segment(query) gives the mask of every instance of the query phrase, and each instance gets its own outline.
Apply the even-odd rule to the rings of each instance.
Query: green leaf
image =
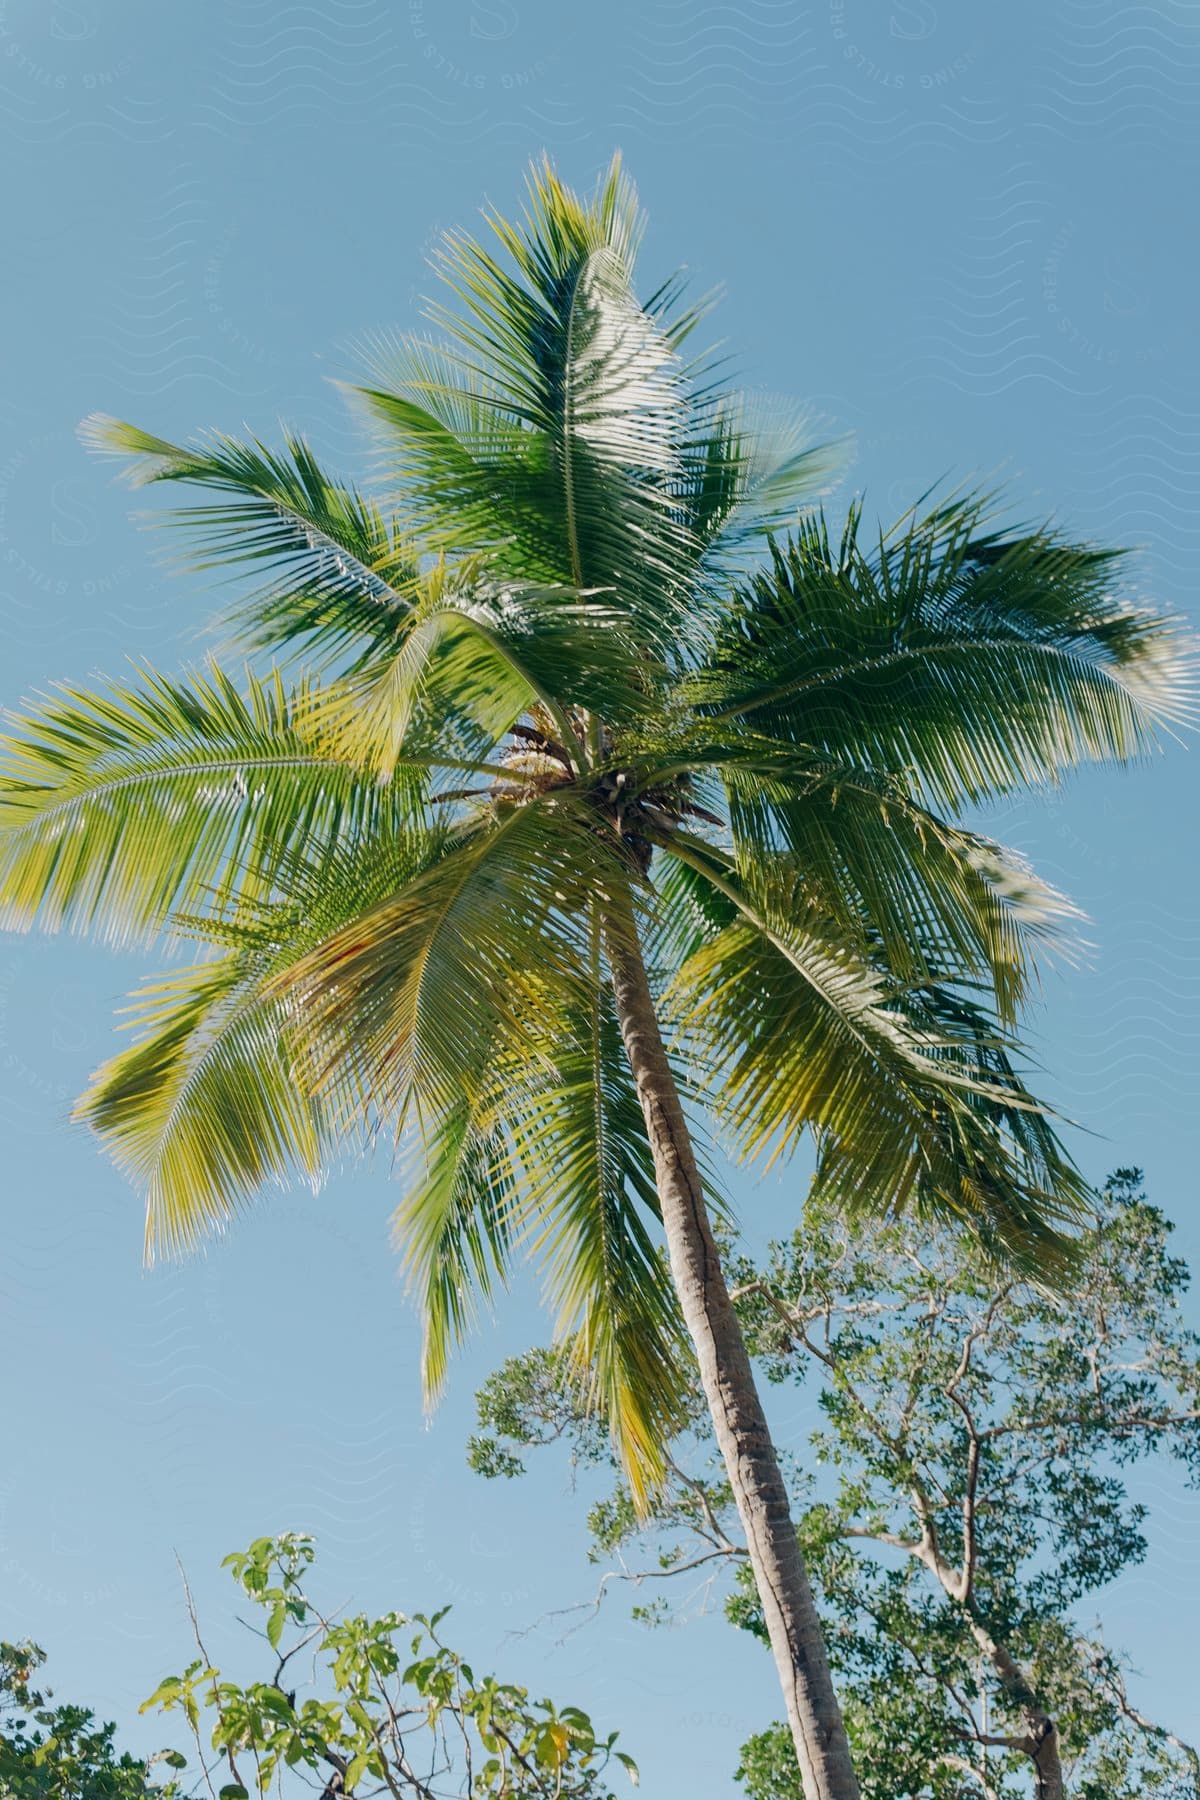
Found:
[[[968,495],[917,519],[909,515],[871,551],[863,548],[861,508],[853,508],[839,547],[831,544],[823,518],[805,525],[739,593],[720,628],[706,668],[694,679],[692,697],[713,720],[737,719],[774,738],[804,745],[847,763],[909,773],[919,792],[948,809],[1051,780],[1085,759],[1134,757],[1154,743],[1159,727],[1193,717],[1196,657],[1178,623],[1132,605],[1115,589],[1115,553],[1072,544],[1049,531],[1007,536],[989,527],[987,497]]]
[[[640,1771],[634,1759],[626,1753],[616,1749],[613,1753],[626,1771],[632,1785],[636,1787],[640,1785]]]
[[[105,692],[63,688],[63,697],[26,714],[0,748],[0,920],[11,928],[95,928],[113,941],[148,940],[179,912],[195,912],[237,895],[269,896],[289,857],[319,858],[411,811],[413,795],[400,784],[383,786],[354,761],[331,751],[316,718],[314,693],[304,684],[289,692],[278,677],[248,678],[244,693],[216,668],[183,682],[147,672],[140,684],[115,684]]]
[[[176,482],[198,487],[214,498],[161,515],[154,521],[183,528],[196,543],[186,565],[201,570],[226,568],[270,571],[270,580],[232,609],[239,633],[255,649],[291,648],[298,640],[320,653],[356,658],[388,641],[409,610],[419,575],[418,551],[374,503],[323,473],[306,441],[288,432],[283,453],[217,434],[185,446],[177,446],[123,422],[98,414],[84,421],[79,433],[90,449],[125,459],[132,485]]]

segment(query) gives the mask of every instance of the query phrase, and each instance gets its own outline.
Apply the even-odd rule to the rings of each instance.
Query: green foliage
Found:
[[[1124,1472],[1143,1458],[1173,1459],[1193,1483],[1200,1475],[1200,1339],[1182,1317],[1190,1274],[1171,1246],[1171,1224],[1146,1200],[1135,1169],[1112,1176],[1082,1237],[1076,1281],[1057,1296],[964,1253],[962,1241],[909,1226],[850,1225],[811,1206],[805,1229],[772,1248],[761,1265],[730,1256],[739,1312],[751,1351],[770,1381],[805,1385],[819,1420],[809,1439],[809,1475],[789,1477],[865,1800],[958,1800],[964,1793],[1026,1794],[1035,1727],[1053,1724],[1070,1795],[1126,1800],[1148,1793],[1193,1800],[1200,1794],[1200,1759],[1133,1701],[1123,1658],[1087,1622],[1095,1596],[1146,1554],[1146,1508],[1131,1497]],[[594,1559],[656,1598],[634,1611],[655,1623],[677,1592],[696,1604],[696,1584],[718,1582],[733,1622],[766,1639],[727,1483],[700,1405],[693,1402],[689,1430],[667,1447],[669,1478],[649,1519],[638,1516],[623,1480],[589,1510]],[[471,1460],[480,1473],[514,1473],[530,1448],[554,1441],[591,1453],[594,1428],[553,1359],[543,1352],[505,1364],[480,1393],[481,1438],[472,1440]],[[782,1725],[744,1746],[740,1776],[753,1800],[799,1800],[801,1789],[790,1735]]]
[[[525,1687],[480,1674],[444,1641],[441,1628],[447,1612],[326,1617],[305,1586],[315,1557],[310,1539],[295,1533],[258,1539],[224,1563],[262,1617],[267,1666],[264,1678],[242,1683],[209,1664],[196,1630],[201,1657],[162,1681],[141,1709],[180,1714],[191,1732],[210,1788],[228,1800],[248,1800],[249,1794],[298,1793],[323,1784],[326,1795],[409,1795],[422,1800],[612,1800],[607,1770],[617,1764],[636,1785],[637,1767],[616,1745],[616,1733],[601,1738],[582,1710],[532,1698]],[[310,1691],[302,1691],[300,1667],[311,1670]]]
[[[158,521],[183,530],[188,565],[232,580],[231,625],[250,650],[310,672],[146,676],[33,704],[15,721],[0,773],[0,920],[186,945],[201,961],[136,995],[137,1042],[98,1073],[79,1110],[146,1195],[149,1250],[183,1251],[273,1182],[317,1179],[334,1158],[392,1136],[409,1176],[396,1227],[426,1322],[424,1384],[435,1395],[456,1342],[522,1251],[540,1260],[560,1338],[619,1442],[639,1506],[664,1472],[662,1447],[679,1425],[683,1326],[659,1259],[653,1158],[610,994],[613,947],[646,947],[681,1089],[746,1158],[786,1153],[811,1133],[828,1202],[952,1219],[1020,1268],[1059,1278],[1088,1195],[1025,1078],[1017,1022],[1042,952],[1066,930],[1071,909],[1014,856],[961,823],[962,807],[1054,780],[1083,760],[1141,755],[1190,704],[1190,655],[1175,624],[1121,594],[1114,557],[1041,528],[1000,530],[982,496],[957,496],[872,537],[855,507],[839,538],[815,507],[837,456],[807,445],[794,418],[757,416],[688,345],[701,315],[674,279],[642,293],[636,264],[644,219],[616,162],[584,197],[535,164],[522,216],[443,241],[438,339],[376,340],[355,399],[378,437],[385,488],[377,500],[329,474],[294,433],[279,450],[214,434],[182,447],[111,418],[89,420],[84,437],[154,488],[183,483],[199,499]]]
[[[477,1390],[476,1403],[480,1431],[468,1441],[468,1460],[478,1474],[511,1477],[525,1473],[525,1463],[511,1446],[530,1447],[567,1439],[573,1460],[589,1466],[605,1459],[606,1439],[603,1421],[586,1402],[570,1362],[560,1350],[538,1349],[508,1361]]]
[[[53,1693],[33,1685],[46,1657],[36,1645],[0,1642],[0,1792],[10,1800],[178,1800],[184,1791],[172,1771],[183,1768],[185,1760],[179,1752],[167,1751],[145,1760],[116,1750],[114,1724],[97,1725],[93,1712],[71,1704],[55,1704]],[[161,1764],[163,1779],[152,1772]]]

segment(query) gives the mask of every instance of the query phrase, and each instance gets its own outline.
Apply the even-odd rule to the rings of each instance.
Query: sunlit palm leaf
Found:
[[[335,1085],[350,1071],[356,1090],[371,1092],[380,1109],[400,1120],[429,1108],[434,1117],[445,1115],[478,1077],[497,1038],[534,1047],[551,1042],[561,996],[587,980],[580,915],[592,891],[626,877],[617,839],[603,839],[568,801],[552,797],[470,819],[448,835],[444,851],[425,871],[336,933],[289,972],[286,985],[295,998],[315,1080]]]
[[[992,1248],[1044,1271],[1064,1251],[1054,1226],[1078,1214],[1084,1190],[1043,1114],[1021,1082],[1009,1055],[1008,1042],[983,1009],[940,989],[904,990],[884,971],[852,958],[837,937],[822,936],[797,889],[745,894],[714,856],[687,851],[694,882],[675,886],[676,904],[698,885],[707,895],[691,896],[691,949],[667,1001],[708,1075],[712,1102],[746,1157],[788,1155],[809,1130],[821,1149],[819,1187],[828,1196],[839,1190],[843,1206],[889,1211],[916,1202],[975,1232]]]
[[[260,957],[235,954],[157,979],[133,996],[142,1039],[101,1068],[76,1106],[76,1116],[93,1127],[110,1148],[117,1163],[146,1195],[146,1257],[190,1249],[200,1236],[229,1222],[249,1197],[271,1181],[282,1184],[297,1170],[315,1184],[322,1170],[329,1129],[320,1104],[300,1084],[286,1048],[287,1009],[262,992]]]
[[[837,1129],[817,1130],[818,1164],[811,1193],[816,1204],[880,1218],[908,1210],[961,1230],[991,1256],[1050,1286],[1061,1281],[1071,1268],[1071,1236],[1088,1211],[1089,1189],[1061,1144],[1046,1111],[1030,1095],[1007,1043],[984,1008],[951,989],[934,987],[906,996],[906,1013],[913,1026],[946,1043],[943,1055],[957,1065],[968,1064],[989,1077],[993,1085],[956,1088],[948,1095],[933,1083],[909,1084],[883,1094],[869,1115],[848,1115]]]
[[[362,393],[391,445],[390,468],[424,532],[461,548],[488,550],[510,574],[612,593],[651,642],[662,642],[671,618],[678,624],[686,590],[679,578],[697,549],[677,500],[693,415],[687,385],[667,328],[635,300],[631,268],[640,225],[634,193],[616,163],[590,203],[579,202],[545,166],[531,176],[529,210],[521,226],[489,217],[507,263],[470,237],[448,237],[439,264],[459,307],[434,311],[450,342],[447,351],[409,342],[378,359],[378,377]]]
[[[684,503],[690,531],[703,550],[701,573],[705,581],[726,581],[744,567],[748,554],[761,552],[768,534],[791,530],[830,490],[849,458],[848,442],[815,443],[809,416],[792,404],[718,392],[710,406],[696,406],[700,432],[685,454]]]
[[[223,1226],[267,1184],[285,1185],[295,1173],[315,1184],[330,1155],[352,1127],[360,1145],[372,1112],[370,1094],[359,1093],[356,1105],[343,1085],[337,1110],[314,1093],[294,1052],[296,1009],[280,989],[280,976],[349,921],[431,865],[444,850],[445,834],[380,817],[371,833],[347,845],[287,856],[277,875],[283,897],[264,907],[244,895],[200,916],[174,919],[176,932],[218,948],[217,959],[159,977],[138,990],[128,1011],[138,1040],[99,1069],[77,1109],[146,1197],[146,1254],[176,1254]]]
[[[445,738],[448,721],[462,746],[484,754],[525,714],[539,709],[553,719],[559,743],[574,752],[577,734],[570,718],[579,711],[637,716],[651,708],[657,672],[630,644],[624,617],[601,598],[575,595],[572,591],[500,582],[474,556],[450,565],[442,562],[425,575],[407,630],[389,655],[370,659],[340,684],[325,717],[337,743],[351,755],[370,760],[387,777],[407,751],[426,755],[425,746]]]
[[[482,1122],[476,1108],[464,1095],[421,1133],[413,1151],[408,1190],[395,1215],[396,1237],[417,1296],[423,1327],[422,1380],[426,1398],[435,1401],[445,1384],[450,1357],[475,1321],[478,1298],[491,1299],[497,1282],[505,1280],[513,1252],[513,1214],[516,1198],[500,1126],[494,1121]]]
[[[1014,853],[979,835],[948,823],[915,802],[899,780],[796,755],[787,775],[761,775],[732,760],[724,768],[733,841],[741,868],[747,873],[783,857],[801,872],[809,901],[847,942],[872,946],[899,980],[916,984],[936,978],[986,982],[994,991],[1004,1022],[1013,1025],[1038,955],[1053,947],[1069,947],[1066,926],[1079,915]]]
[[[591,951],[593,980],[580,1005],[568,1009],[554,1054],[554,1078],[534,1085],[511,1127],[513,1166],[518,1170],[533,1249],[544,1269],[561,1336],[572,1339],[575,1355],[611,1428],[640,1496],[662,1472],[661,1450],[676,1420],[677,1376],[687,1339],[652,1227],[658,1211],[653,1160],[638,1096],[625,1058],[612,993],[599,949],[599,919],[593,920]]]
[[[333,753],[315,721],[313,695],[305,686],[289,692],[277,676],[247,680],[242,692],[218,669],[183,681],[146,672],[141,681],[94,691],[71,688],[15,720],[15,731],[5,740],[0,781],[0,916],[9,926],[94,927],[115,940],[151,937],[177,910],[196,910],[215,895],[233,889],[268,893],[286,855],[355,839],[413,803],[415,792],[405,775],[383,787],[347,757]]]

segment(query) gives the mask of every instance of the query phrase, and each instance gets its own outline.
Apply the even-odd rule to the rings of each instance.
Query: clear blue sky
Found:
[[[485,196],[511,206],[526,157],[546,146],[580,182],[622,146],[651,212],[648,271],[689,263],[699,285],[727,288],[721,321],[749,385],[803,397],[860,445],[850,482],[890,514],[943,474],[1006,474],[1026,514],[1056,513],[1079,533],[1140,546],[1135,578],[1162,603],[1192,605],[1199,557],[1200,373],[1194,313],[1200,11],[1190,0],[1012,0],[1005,7],[923,0],[615,0],[590,7],[556,0],[207,0],[203,6],[112,0],[0,0],[0,124],[6,276],[0,287],[0,700],[142,656],[178,664],[214,605],[200,583],[161,577],[121,490],[75,446],[76,420],[100,408],[171,436],[209,425],[272,434],[281,417],[309,431],[332,462],[354,466],[359,446],[325,377],[345,370],[356,333],[415,322],[435,230],[469,221]],[[473,1386],[499,1355],[539,1337],[531,1292],[521,1290],[457,1372],[449,1402],[426,1430],[416,1384],[417,1336],[386,1239],[393,1191],[385,1169],[263,1205],[235,1235],[183,1269],[141,1272],[138,1205],[65,1118],[69,1099],[108,1048],[111,1009],[144,966],[71,940],[0,943],[0,1322],[5,1428],[0,1460],[0,1630],[46,1644],[61,1689],[127,1721],[153,1682],[187,1655],[173,1550],[184,1558],[217,1643],[235,1650],[218,1558],[256,1533],[294,1525],[318,1533],[330,1595],[371,1606],[455,1603],[459,1637],[487,1657],[506,1633],[591,1590],[580,1511],[557,1468],[505,1489],[478,1484],[462,1460]],[[1133,1160],[1200,1259],[1195,754],[1176,748],[1146,770],[1092,779],[992,820],[1088,909],[1095,949],[1087,966],[1050,977],[1035,1029],[1054,1093],[1095,1135],[1077,1142],[1089,1173]],[[777,1712],[767,1659],[715,1618],[657,1637],[628,1625],[618,1603],[560,1648],[545,1628],[503,1650],[531,1679],[620,1726],[653,1795],[726,1796],[738,1740]],[[1199,1501],[1168,1481],[1150,1479],[1152,1556],[1103,1601],[1104,1619],[1136,1654],[1150,1711],[1198,1734],[1193,1623],[1200,1606]],[[789,1227],[801,1196],[799,1172],[737,1195],[756,1232]]]

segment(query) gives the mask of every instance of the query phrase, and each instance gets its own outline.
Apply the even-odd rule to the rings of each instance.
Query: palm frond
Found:
[[[387,644],[408,612],[420,574],[419,550],[377,504],[325,474],[305,440],[286,432],[283,451],[217,434],[180,447],[106,415],[94,414],[82,423],[79,434],[90,449],[125,460],[127,478],[135,487],[169,481],[197,487],[221,498],[174,509],[153,522],[184,528],[194,547],[179,560],[194,570],[269,571],[268,580],[235,602],[228,617],[239,639],[254,649],[283,650],[303,642],[310,652],[353,661],[364,652]]]
[[[116,1164],[146,1196],[146,1258],[181,1253],[209,1231],[223,1228],[256,1191],[273,1181],[282,1186],[296,1169],[314,1185],[321,1174],[331,1132],[321,1104],[299,1083],[287,1047],[287,1008],[263,991],[262,956],[242,951],[166,975],[136,991],[132,1010],[141,1039],[102,1066],[77,1104],[74,1116],[91,1126],[111,1150]]]
[[[651,707],[658,671],[630,645],[625,617],[602,598],[495,579],[481,558],[439,563],[423,575],[419,597],[403,636],[387,656],[367,660],[338,686],[326,718],[336,742],[350,754],[368,759],[386,777],[408,749],[420,755],[451,728],[454,740],[483,754],[525,714],[539,709],[554,720],[559,742],[574,751],[577,742],[571,711],[635,715]]]
[[[381,1111],[400,1122],[424,1109],[439,1117],[456,1104],[498,1038],[535,1047],[550,1042],[562,997],[586,979],[581,920],[589,894],[628,873],[617,837],[602,835],[569,800],[552,797],[499,807],[449,829],[441,852],[425,869],[330,937],[288,973],[285,985],[295,997],[314,1080],[335,1089],[349,1075],[354,1092],[370,1092]]]
[[[395,1236],[416,1294],[423,1327],[422,1382],[427,1402],[437,1400],[447,1378],[450,1356],[475,1323],[478,1299],[491,1300],[497,1283],[506,1280],[513,1249],[513,1217],[517,1199],[499,1124],[481,1119],[478,1106],[462,1096],[416,1136],[408,1189],[394,1216]]]
[[[906,1212],[961,1232],[989,1257],[1047,1286],[1060,1285],[1074,1265],[1074,1231],[1090,1213],[1094,1196],[1058,1137],[1049,1111],[1028,1092],[1011,1044],[985,1009],[954,989],[934,986],[906,996],[906,1014],[912,1025],[945,1046],[940,1056],[971,1066],[982,1078],[947,1095],[931,1082],[880,1095],[880,1106],[871,1118],[848,1117],[838,1129],[817,1130],[818,1161],[811,1194],[817,1205],[883,1219]]]
[[[0,916],[8,926],[95,928],[116,941],[151,938],[175,911],[193,911],[230,890],[268,892],[285,857],[306,848],[314,852],[372,831],[396,811],[410,811],[419,794],[407,770],[386,786],[332,748],[317,723],[315,696],[305,684],[288,691],[278,676],[247,677],[244,692],[216,668],[180,681],[146,670],[141,681],[92,690],[63,686],[61,695],[18,717],[0,755]]]
[[[675,888],[675,901],[693,899],[680,933],[696,945],[678,970],[667,1005],[709,1079],[712,1104],[744,1156],[787,1156],[810,1130],[821,1148],[825,1188],[839,1182],[842,1205],[897,1209],[916,1199],[1027,1265],[1066,1254],[1055,1224],[1072,1215],[1084,1191],[1035,1101],[1018,1079],[1007,1038],[981,1008],[933,986],[904,990],[886,971],[856,956],[812,914],[798,882],[779,868],[749,891],[712,848],[675,845],[674,853],[689,866],[693,881]],[[698,907],[695,888],[709,890]]]
[[[769,536],[791,529],[828,494],[850,458],[848,441],[816,442],[809,414],[792,404],[755,395],[726,393],[718,389],[707,404],[696,407],[702,428],[685,456],[684,502],[690,530],[703,549],[703,567],[708,579],[727,579],[744,568],[748,552],[762,552]]]
[[[625,1056],[612,995],[600,951],[598,921],[593,910],[591,953],[592,979],[579,1004],[569,1008],[554,1053],[554,1078],[534,1085],[513,1123],[511,1159],[520,1179],[532,1251],[543,1266],[560,1337],[571,1342],[575,1362],[608,1424],[637,1498],[643,1501],[663,1473],[662,1448],[677,1421],[682,1372],[690,1352],[669,1276],[650,1226],[659,1213],[653,1159],[640,1103]]]
[[[905,523],[870,552],[861,546],[861,513],[853,510],[839,546],[832,545],[823,519],[810,521],[734,599],[708,668],[695,677],[689,692],[704,715],[747,722],[765,735],[815,748],[839,760],[901,774],[934,804],[946,810],[1048,779],[1088,758],[1130,759],[1154,743],[1158,728],[1191,716],[1195,659],[1177,623],[1131,603],[1114,589],[1115,553],[1070,544],[1047,530],[1011,537],[989,530],[983,500],[967,498]]]
[[[686,590],[679,577],[697,549],[677,501],[692,418],[690,393],[668,329],[660,317],[639,305],[631,284],[640,217],[632,188],[616,162],[589,201],[565,189],[547,164],[534,168],[526,217],[516,226],[489,214],[501,256],[464,234],[446,238],[436,264],[457,303],[432,313],[448,340],[445,350],[408,340],[376,357],[375,378],[360,394],[382,429],[392,475],[422,532],[457,549],[486,550],[509,575],[614,595],[651,643],[666,641],[671,620],[679,624]]]
[[[901,780],[795,753],[763,768],[752,751],[715,762],[725,777],[732,840],[740,868],[748,874],[781,858],[802,872],[806,898],[841,938],[877,954],[900,982],[916,985],[936,978],[987,983],[994,991],[1003,1022],[1013,1025],[1039,957],[1054,949],[1070,953],[1069,926],[1080,917],[1076,908],[1046,883],[1014,851],[936,816],[910,796]]]
[[[280,983],[288,969],[356,917],[432,864],[444,848],[447,831],[380,816],[371,832],[342,845],[292,850],[280,863],[276,881],[279,897],[265,904],[252,894],[227,895],[221,906],[172,920],[177,934],[215,950],[214,958],[158,977],[137,990],[127,1011],[137,1040],[98,1070],[76,1109],[146,1198],[146,1255],[179,1254],[227,1223],[270,1182],[284,1187],[295,1172],[315,1185],[337,1145],[363,1139],[373,1119],[372,1095],[341,1087],[336,1108],[313,1090],[296,1050],[297,1010]]]

